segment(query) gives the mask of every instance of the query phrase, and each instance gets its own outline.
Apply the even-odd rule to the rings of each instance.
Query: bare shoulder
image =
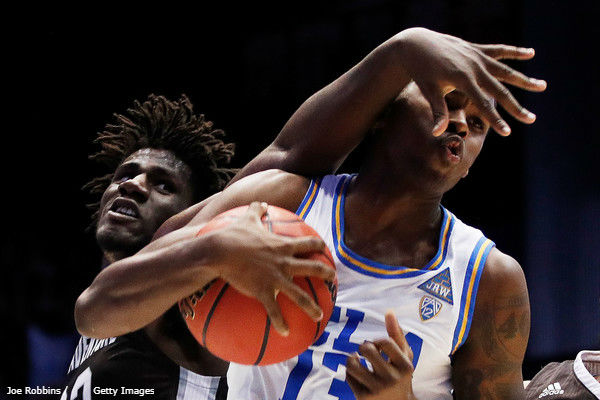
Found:
[[[484,338],[489,334],[493,334],[494,342],[499,358],[519,364],[520,369],[528,341],[530,325],[530,312],[529,297],[524,273],[519,263],[512,257],[494,248],[489,255],[482,275],[478,292],[472,329],[475,338],[480,334]]]
[[[295,212],[302,200],[310,184],[310,180],[305,177],[276,169],[272,169],[253,174],[237,181],[216,196],[198,212],[190,222],[191,225],[197,225],[205,222],[220,213],[235,207],[249,204],[255,201],[263,202]]]
[[[527,291],[524,273],[519,263],[512,257],[502,252],[496,248],[492,248],[486,261],[484,270],[482,275],[481,284],[483,287],[496,288],[500,293],[507,292],[519,293],[522,295],[527,295]],[[486,290],[480,293],[483,297],[492,296],[499,293],[490,293]]]
[[[469,336],[464,344],[456,353],[453,360],[453,380],[458,399],[496,398],[509,399],[523,398],[522,374],[522,364],[529,336],[530,320],[529,298],[524,273],[518,262],[513,258],[495,248],[489,254],[481,277]]]

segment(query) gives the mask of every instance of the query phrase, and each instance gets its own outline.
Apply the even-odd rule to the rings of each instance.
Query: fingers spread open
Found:
[[[488,44],[484,45],[480,44],[473,44],[474,48],[475,47],[487,55],[498,60],[503,59],[528,60],[534,57],[535,53],[534,48],[526,48],[520,47],[501,44]]]
[[[497,79],[501,81],[523,89],[536,92],[540,92],[546,89],[547,83],[543,80],[531,78],[520,72],[492,58],[486,58],[486,69]]]
[[[482,91],[477,82],[471,82],[471,84],[465,87],[463,90],[472,101],[475,106],[480,110],[484,119],[486,119],[494,130],[501,135],[508,136],[511,132],[509,125],[503,120],[495,108],[494,101]]]
[[[286,280],[281,282],[280,287],[281,291],[295,303],[310,317],[317,322],[322,319],[323,313],[321,309],[308,293],[303,290],[291,280]]]
[[[535,115],[520,105],[509,90],[496,79],[486,72],[483,72],[479,82],[482,88],[488,92],[493,97],[494,97],[503,108],[516,119],[524,123],[533,123],[537,119]]]

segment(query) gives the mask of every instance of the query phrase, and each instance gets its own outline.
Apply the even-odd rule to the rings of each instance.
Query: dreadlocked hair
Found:
[[[89,156],[91,160],[99,162],[112,172],[93,179],[82,188],[95,196],[101,196],[112,181],[114,171],[131,154],[143,148],[161,149],[171,151],[192,169],[192,181],[198,183],[193,186],[196,201],[224,188],[235,170],[223,166],[229,163],[234,153],[234,143],[225,143],[222,139],[225,135],[223,130],[213,128],[213,123],[205,119],[204,114],[194,114],[192,104],[184,94],[174,102],[162,96],[151,95],[142,103],[135,99],[133,107],[128,109],[124,114],[113,114],[115,122],[106,124],[104,129],[93,142],[100,145],[101,150]],[[93,212],[92,218],[93,223],[97,222],[100,201],[87,205]]]

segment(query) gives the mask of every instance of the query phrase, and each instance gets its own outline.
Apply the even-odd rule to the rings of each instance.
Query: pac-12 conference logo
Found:
[[[448,267],[446,269],[425,282],[418,286],[418,288],[441,300],[453,305],[453,297],[451,279],[451,275]]]
[[[419,306],[420,316],[422,321],[426,321],[438,315],[442,307],[442,303],[439,301],[429,296],[425,295],[421,300]]]

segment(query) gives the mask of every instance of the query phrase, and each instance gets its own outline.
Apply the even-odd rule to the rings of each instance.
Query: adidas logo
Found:
[[[551,384],[546,388],[543,391],[538,397],[538,398],[542,398],[546,396],[552,395],[563,394],[564,392],[558,382]]]

